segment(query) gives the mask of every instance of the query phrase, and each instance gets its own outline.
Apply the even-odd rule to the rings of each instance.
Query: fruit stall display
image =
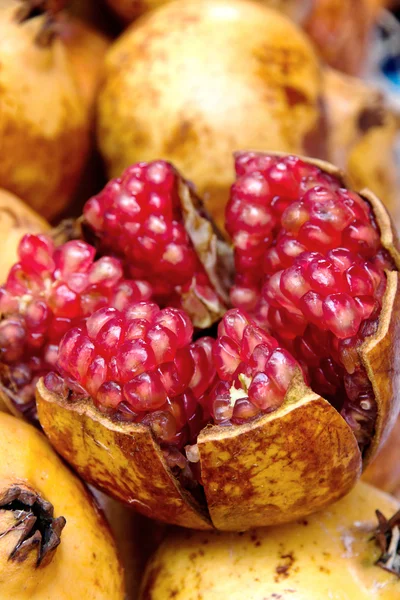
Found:
[[[400,248],[395,223],[400,221],[396,156],[398,117],[382,93],[356,77],[363,59],[366,38],[383,3],[361,0],[357,20],[345,1],[175,0],[171,2],[69,2],[65,0],[0,0],[0,100],[1,104],[0,219],[3,247],[0,263],[0,521],[0,598],[69,598],[149,600],[172,598],[212,600],[222,595],[259,600],[267,598],[396,598],[400,596],[399,433]]]

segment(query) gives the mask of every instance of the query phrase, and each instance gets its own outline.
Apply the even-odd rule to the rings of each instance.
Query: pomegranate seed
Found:
[[[141,302],[122,311],[109,307],[99,309],[77,327],[69,330],[60,343],[58,366],[66,384],[73,390],[73,400],[78,396],[90,396],[99,409],[115,418],[148,424],[161,444],[169,444],[181,450],[198,435],[205,422],[203,405],[198,400],[210,388],[215,378],[215,370],[212,360],[213,339],[204,337],[193,344],[191,338],[193,328],[187,315],[181,309],[169,308],[161,310],[155,303]],[[49,380],[50,387],[53,391],[60,387]]]
[[[150,285],[145,281],[123,280],[121,263],[117,258],[103,257],[95,262],[95,248],[81,241],[70,241],[56,248],[50,238],[43,235],[27,235],[21,241],[19,248],[19,261],[11,270],[5,285],[0,288],[0,309],[2,317],[0,324],[0,350],[2,362],[6,364],[11,374],[15,361],[28,365],[31,379],[28,388],[26,383],[20,388],[17,381],[7,376],[3,376],[3,384],[12,387],[15,396],[23,398],[18,407],[34,415],[34,387],[31,383],[54,367],[59,343],[63,336],[100,307],[105,307],[95,321],[89,318],[88,323],[91,340],[95,339],[102,327],[116,316],[111,306],[124,307],[129,298],[135,301],[147,301],[152,293]],[[114,320],[101,334],[104,348],[110,348],[124,333]],[[84,364],[84,356],[90,354],[89,346],[74,350],[81,355],[80,364]]]
[[[183,180],[172,165],[164,161],[155,161],[150,163],[139,163],[127,168],[120,178],[109,182],[99,194],[87,202],[84,208],[85,225],[95,233],[99,243],[99,251],[119,256],[123,260],[130,275],[136,279],[145,279],[150,282],[154,295],[158,302],[166,306],[170,305],[173,298],[179,303],[181,297],[185,296],[185,304],[191,305],[186,291],[194,288],[200,279],[205,290],[205,296],[215,295],[217,303],[221,302],[211,282],[194,245],[186,230],[185,222],[189,192],[182,191],[183,187],[188,188],[188,184]],[[263,214],[263,209],[255,207],[253,211],[249,208],[248,212],[249,226],[255,225],[257,220],[266,224],[270,214]],[[193,306],[193,318],[199,317]],[[106,277],[110,281],[111,275],[110,271]]]
[[[381,246],[379,233],[370,205],[357,194],[341,188],[340,181],[295,157],[277,157],[255,152],[235,154],[237,176],[226,211],[227,229],[233,240],[236,271],[235,283],[230,294],[232,303],[237,309],[249,311],[246,320],[254,318],[265,330],[272,331],[280,343],[297,358],[304,368],[310,384],[317,393],[325,394],[356,429],[359,441],[372,433],[373,426],[361,406],[361,387],[351,407],[343,385],[343,377],[346,373],[351,377],[361,369],[357,348],[365,338],[376,331],[382,300],[386,287],[385,269],[394,269],[393,261]],[[262,207],[262,214],[270,214],[265,230],[251,216],[256,214],[254,207]],[[231,377],[241,368],[234,359],[230,366],[218,365],[219,375],[227,368],[224,378]],[[258,354],[250,359],[268,376],[268,360]],[[226,394],[218,406],[229,422],[231,417]],[[271,380],[260,377],[260,390],[272,386]],[[222,336],[227,334],[221,327],[216,347],[220,349]],[[222,344],[229,348],[229,342],[224,339]],[[232,336],[235,343],[239,344],[239,338]]]

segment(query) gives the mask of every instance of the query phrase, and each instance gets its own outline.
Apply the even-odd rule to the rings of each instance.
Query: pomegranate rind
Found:
[[[400,408],[400,295],[399,290],[400,284],[399,273],[395,271],[387,272],[387,286],[383,300],[378,329],[376,334],[367,338],[358,351],[361,361],[365,368],[373,387],[378,410],[374,435],[364,457],[364,466],[370,461],[385,441],[394,425],[399,414]],[[400,255],[398,249],[399,245],[395,229],[386,210],[378,198],[367,189],[360,194],[371,204],[376,220],[381,232],[381,243],[389,252],[398,268],[400,268]]]
[[[362,460],[355,436],[338,412],[325,400],[311,391],[304,383],[302,376],[299,372],[291,384],[281,408],[257,420],[238,427],[213,427],[203,430],[198,439],[202,478],[211,520],[217,529],[228,531],[246,530],[252,527],[275,525],[300,518],[324,508],[350,491],[361,474]]]
[[[400,244],[396,228],[387,210],[381,200],[368,189],[364,189],[358,194],[370,204],[377,224],[380,231],[380,240],[382,245],[389,253],[393,260],[397,270],[387,273],[387,286],[382,303],[378,329],[375,334],[367,338],[358,349],[358,354],[371,382],[374,392],[378,410],[374,433],[369,446],[363,456],[364,469],[376,454],[390,433],[400,412],[400,296],[399,292]],[[345,188],[353,189],[347,176],[342,170],[323,160],[299,157],[304,161],[337,178]],[[268,152],[269,155],[284,157],[289,154],[278,152]]]
[[[209,278],[217,295],[214,300],[210,301],[197,293],[195,284],[187,293],[182,294],[182,305],[191,317],[194,326],[203,329],[209,327],[223,316],[229,305],[229,290],[233,282],[233,252],[229,245],[223,240],[222,236],[209,219],[201,201],[183,179],[179,177],[179,194],[183,219],[186,230],[196,251],[197,255]]]
[[[149,428],[140,424],[116,423],[100,413],[89,400],[71,402],[63,399],[50,392],[41,379],[37,386],[37,406],[40,423],[51,443],[59,453],[78,473],[84,480],[138,511],[148,517],[180,526],[202,530],[213,528],[202,508],[181,486],[165,463],[162,453]]]

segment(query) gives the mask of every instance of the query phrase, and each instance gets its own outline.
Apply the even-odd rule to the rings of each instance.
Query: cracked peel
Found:
[[[98,411],[89,401],[71,402],[61,400],[49,392],[41,379],[37,388],[37,403],[40,422],[51,442],[57,450],[78,472],[85,480],[102,489],[117,499],[131,505],[135,504],[136,509],[147,516],[178,525],[199,529],[210,529],[211,525],[202,510],[179,484],[165,463],[160,449],[154,440],[149,428],[142,425],[123,423],[114,423]]]

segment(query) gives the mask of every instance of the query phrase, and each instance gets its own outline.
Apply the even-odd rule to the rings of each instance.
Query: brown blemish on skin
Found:
[[[167,155],[174,154],[178,156],[182,152],[185,156],[190,144],[194,147],[199,143],[199,137],[192,122],[192,121],[185,119],[179,120],[175,128],[165,142],[164,147],[165,152]]]
[[[370,129],[376,127],[380,127],[384,125],[385,121],[385,112],[383,106],[377,106],[373,107],[367,107],[361,111],[358,117],[357,125],[361,132],[366,133]]]
[[[330,574],[331,572],[331,570],[326,567],[322,565],[320,566],[319,567],[319,571],[326,574]]]
[[[286,85],[282,88],[286,98],[287,103],[289,107],[293,107],[299,104],[309,104],[309,98],[300,90],[291,86]]]
[[[288,553],[282,554],[281,553],[280,558],[283,562],[277,565],[275,569],[276,574],[273,580],[277,583],[280,581],[289,577],[294,564],[295,564],[295,559],[293,551]]]

